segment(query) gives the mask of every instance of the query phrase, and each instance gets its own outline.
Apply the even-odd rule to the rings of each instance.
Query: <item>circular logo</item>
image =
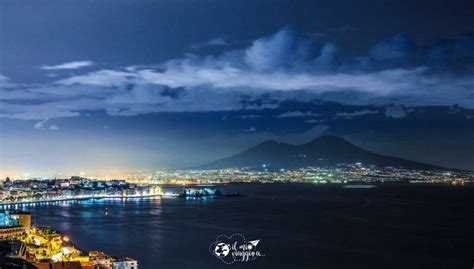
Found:
[[[214,251],[215,255],[219,257],[224,257],[228,255],[230,251],[230,248],[228,244],[224,243],[218,243],[215,248]]]

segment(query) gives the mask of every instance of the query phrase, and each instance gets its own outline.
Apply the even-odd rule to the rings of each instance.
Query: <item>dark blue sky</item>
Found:
[[[382,153],[452,167],[474,169],[474,28],[474,5],[466,1],[192,1],[7,1],[0,3],[0,141],[1,176],[55,172],[76,173],[80,171],[154,169],[190,166],[225,156],[270,138],[287,142],[302,143],[325,133],[340,135],[366,148]]]

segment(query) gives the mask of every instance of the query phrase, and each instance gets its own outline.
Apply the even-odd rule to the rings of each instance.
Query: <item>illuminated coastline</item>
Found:
[[[135,195],[125,196],[113,195],[105,195],[103,196],[99,195],[87,196],[71,197],[67,197],[55,199],[48,199],[31,201],[11,202],[4,202],[0,203],[0,209],[4,206],[18,205],[39,204],[45,204],[57,202],[70,201],[92,200],[97,199],[95,200],[104,199],[135,199],[139,198],[160,197],[178,197],[178,194],[166,193],[162,193],[160,194]]]
[[[322,184],[380,184],[389,183],[446,184],[460,186],[474,182],[474,172],[455,170],[451,171],[439,170],[413,170],[389,167],[381,168],[360,163],[354,164],[342,164],[335,167],[310,167],[292,170],[267,171],[267,165],[260,171],[241,169],[162,171],[147,174],[141,171],[133,177],[133,181],[129,180],[117,179],[106,180],[92,179],[79,176],[73,176],[69,178],[47,179],[22,179],[12,180],[7,177],[4,181],[0,181],[0,206],[9,206],[78,200],[105,199],[128,199],[152,197],[178,197],[180,192],[162,190],[168,187],[181,188],[193,186],[213,186],[232,183],[299,183]],[[130,176],[134,174],[130,172]]]
[[[20,211],[5,211],[0,213],[0,236],[3,241],[3,247],[7,246],[12,252],[6,255],[10,259],[10,264],[20,265],[24,268],[28,268],[28,264],[37,268],[57,268],[58,265],[69,268],[125,268],[138,268],[138,263],[136,260],[126,257],[125,258],[113,257],[100,251],[90,251],[86,254],[74,246],[68,236],[62,234],[51,227],[39,226],[32,226],[31,213]]]

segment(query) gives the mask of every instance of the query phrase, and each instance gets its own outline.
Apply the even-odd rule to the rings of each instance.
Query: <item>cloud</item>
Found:
[[[229,111],[231,110],[276,108],[284,100],[308,101],[318,99],[348,104],[382,106],[391,104],[408,106],[441,105],[457,104],[463,107],[474,108],[474,77],[468,72],[457,73],[450,69],[439,72],[424,64],[416,65],[411,59],[416,50],[406,36],[398,35],[374,45],[365,56],[341,60],[340,50],[334,43],[326,43],[318,46],[296,34],[292,28],[284,28],[274,34],[258,38],[245,48],[228,50],[216,55],[205,55],[201,56],[189,54],[156,65],[97,70],[63,78],[51,83],[41,84],[27,84],[13,83],[5,77],[0,77],[0,118],[28,120],[39,120],[80,116],[83,111],[104,111],[113,116],[132,116],[151,113],[168,112]],[[467,70],[472,63],[469,49],[472,45],[471,39],[465,37],[456,39],[449,50],[462,58]],[[49,69],[74,68],[92,65],[90,60],[45,67]],[[301,112],[292,116],[312,116]],[[341,114],[341,118],[358,115]]]
[[[314,61],[314,68],[319,71],[327,71],[332,68],[335,63],[336,53],[337,53],[337,49],[335,45],[331,43],[326,43],[322,48],[319,55]]]
[[[128,71],[102,70],[97,71],[84,75],[73,76],[65,79],[60,80],[55,83],[58,85],[62,85],[71,86],[77,84],[98,86],[111,87],[116,87],[121,86],[127,84],[133,84],[135,78],[136,81],[135,69],[131,69]]]
[[[249,128],[244,130],[244,131],[249,132],[255,132],[258,130],[253,126],[252,126]]]
[[[200,49],[204,47],[221,46],[227,46],[230,44],[222,37],[215,37],[205,42],[199,43],[197,43],[189,47],[191,50],[195,50]]]
[[[250,69],[260,71],[268,71],[287,66],[290,63],[292,50],[295,43],[295,36],[290,28],[284,28],[276,33],[275,35],[263,37],[254,41],[250,47],[245,52],[245,56],[244,60],[250,68]]]
[[[45,119],[37,122],[34,126],[35,129],[46,129],[56,131],[54,130],[59,130],[58,126],[53,124],[53,125],[48,126],[50,127],[45,127],[45,123],[46,124],[48,120],[46,117]]]
[[[47,120],[48,119],[44,119],[44,120],[37,122],[34,126],[34,128],[38,129],[42,129]]]
[[[245,119],[256,118],[260,118],[263,116],[259,115],[256,115],[252,114],[250,115],[243,115],[239,118]]]
[[[334,115],[335,118],[351,119],[355,117],[358,117],[370,114],[378,114],[379,112],[380,111],[372,110],[365,109],[363,110],[351,112],[339,112]]]
[[[0,74],[0,89],[2,88],[6,88],[11,87],[14,85],[9,81],[8,77],[4,76]]]
[[[44,65],[40,68],[42,69],[45,70],[52,70],[71,69],[77,69],[94,65],[95,64],[91,61],[85,60],[87,61],[76,61],[64,63],[56,65]]]
[[[78,84],[108,87],[119,86],[125,84],[147,84],[164,86],[172,88],[184,87],[183,88],[209,87],[217,89],[250,88],[265,91],[284,91],[307,90],[317,93],[332,91],[351,90],[383,95],[409,89],[408,87],[416,86],[423,82],[418,80],[418,75],[426,74],[427,69],[422,67],[411,69],[394,69],[364,74],[349,74],[345,73],[325,74],[313,74],[306,72],[299,73],[280,71],[268,73],[253,72],[230,66],[219,68],[193,64],[183,59],[179,66],[170,67],[163,72],[148,69],[131,72],[104,70],[84,75],[76,76],[61,80],[56,83],[68,86]]]
[[[402,118],[406,116],[407,114],[407,113],[403,106],[397,105],[392,105],[394,106],[389,106],[385,108],[385,115],[390,118]]]
[[[26,120],[39,120],[59,118],[76,117],[80,115],[79,110],[94,110],[103,109],[103,105],[93,104],[94,100],[82,99],[77,100],[69,100],[48,102],[44,103],[24,104],[14,104],[0,101],[0,118]]]
[[[314,114],[314,113],[310,111],[306,112],[296,111],[290,111],[282,113],[277,116],[279,118],[283,118],[300,117],[314,116],[318,116],[321,114]]]
[[[304,121],[307,123],[321,123],[326,122],[326,120],[320,119],[311,119],[309,120]]]

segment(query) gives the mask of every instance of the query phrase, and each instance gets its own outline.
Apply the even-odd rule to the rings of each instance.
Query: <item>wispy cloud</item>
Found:
[[[284,118],[301,117],[316,116],[320,116],[320,114],[316,114],[310,111],[306,112],[296,111],[290,111],[282,113],[276,116],[279,118]]]
[[[189,47],[191,50],[195,50],[200,49],[205,47],[220,46],[227,46],[230,44],[222,37],[216,37],[204,42],[196,43]]]
[[[51,130],[56,131],[54,130],[59,130],[59,128],[58,126],[53,124],[48,127],[45,126],[47,122],[50,119],[46,118],[45,119],[37,122],[33,127],[36,129],[42,129]]]
[[[84,61],[76,61],[64,63],[56,65],[43,65],[41,68],[41,69],[46,70],[52,70],[71,69],[77,69],[94,65],[95,64],[91,61],[86,60]]]
[[[380,112],[376,110],[372,110],[364,109],[365,110],[361,110],[350,112],[339,112],[334,115],[334,118],[351,119],[355,117],[359,117],[371,114],[377,114]]]
[[[250,115],[243,115],[239,118],[246,119],[259,118],[263,118],[262,117],[261,115],[256,115],[252,114]]]
[[[47,119],[44,119],[44,120],[37,122],[34,126],[34,128],[39,129],[43,128],[44,124],[46,123]]]

